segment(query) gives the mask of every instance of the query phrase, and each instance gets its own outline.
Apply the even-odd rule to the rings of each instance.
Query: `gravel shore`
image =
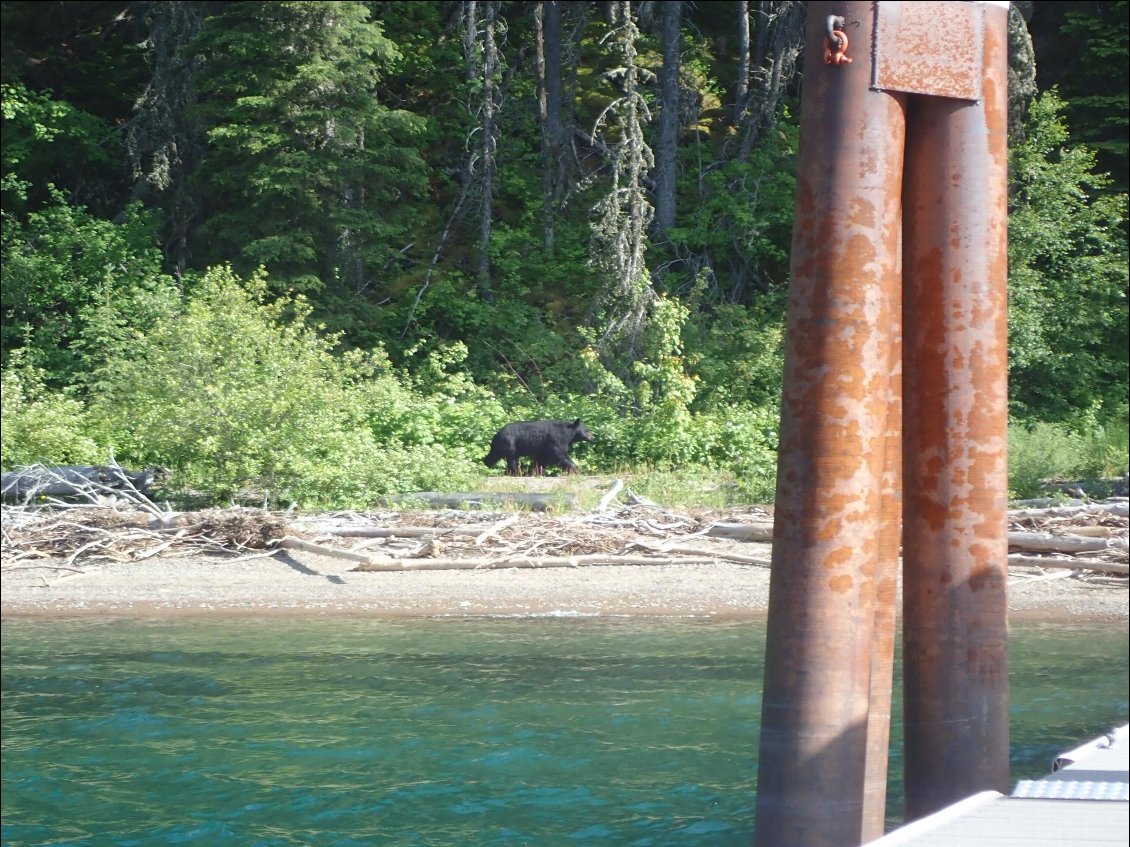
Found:
[[[720,560],[706,564],[375,572],[357,572],[351,562],[307,552],[286,550],[254,558],[198,554],[156,557],[138,562],[95,562],[66,568],[60,560],[5,562],[2,572],[2,618],[96,616],[115,617],[357,615],[384,617],[428,616],[669,616],[730,618],[763,616],[768,609],[769,568]],[[1130,616],[1128,580],[1096,575],[1056,578],[1060,573],[1012,572],[1008,589],[1012,619],[1126,622]],[[742,555],[770,559],[769,544],[740,543]]]

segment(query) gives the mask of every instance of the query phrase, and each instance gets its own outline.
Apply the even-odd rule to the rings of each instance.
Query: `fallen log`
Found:
[[[141,471],[127,471],[116,464],[102,465],[72,465],[62,466],[38,464],[0,473],[0,496],[5,503],[29,505],[42,498],[54,505],[66,508],[74,504],[68,501],[76,500],[83,503],[97,504],[106,495],[126,500],[152,514],[159,514],[159,509],[152,500],[154,486],[169,476],[167,469],[158,467],[148,468]]]
[[[714,557],[662,558],[608,554],[591,554],[575,556],[539,556],[479,557],[452,559],[428,558],[394,558],[382,556],[371,556],[357,552],[341,550],[290,536],[286,536],[274,543],[277,548],[298,550],[359,563],[354,570],[363,572],[376,571],[479,569],[533,568],[630,565],[671,565],[708,564],[714,561]]]
[[[721,551],[712,551],[679,545],[675,545],[664,549],[664,552],[679,553],[686,555],[697,555],[710,556],[714,558],[741,564],[747,564],[767,568],[771,567],[771,560],[763,558],[749,556]]]
[[[752,523],[716,523],[711,525],[706,534],[713,537],[726,538],[732,540],[758,542],[771,542],[773,537],[773,520],[765,520]]]
[[[1127,551],[1128,543],[1126,538],[1086,538],[1077,536],[1030,532],[1008,532],[1008,547],[1022,550],[1055,552],[1076,553],[1106,550]]]
[[[459,559],[384,559],[373,558],[360,564],[352,570],[366,572],[379,571],[467,569],[471,570],[603,566],[688,565],[710,564],[715,561],[713,557],[661,558],[607,554],[591,554],[575,556],[543,556],[537,557],[511,556],[503,558],[482,557]]]
[[[1073,505],[1060,505],[1044,508],[1031,508],[1011,510],[1008,513],[1009,518],[1022,518],[1074,517],[1085,514],[1090,515],[1111,515],[1121,517],[1127,517],[1130,513],[1130,503],[1120,501],[1115,502]]]
[[[624,486],[623,481],[617,477],[613,482],[610,488],[600,500],[596,508],[596,512],[603,512],[607,510],[609,504],[616,496]]]
[[[371,563],[375,558],[366,554],[342,550],[307,541],[290,536],[285,536],[274,543],[274,546],[280,549],[293,549],[333,558],[362,563]]]
[[[381,527],[368,527],[362,526],[352,527],[318,528],[322,534],[338,537],[379,538],[404,538],[427,537],[447,535],[460,535],[481,536],[484,532],[489,533],[495,530],[495,525],[488,527],[474,527],[470,526],[452,527],[401,527],[397,528]]]
[[[1046,508],[1064,507],[1069,508],[1085,505],[1085,501],[1077,498],[1070,499],[1065,501],[1059,498],[1049,497],[1043,497],[1041,498],[1036,498],[1013,501],[1013,505],[1022,509],[1033,508],[1039,509]]]
[[[1059,569],[1085,570],[1124,575],[1130,574],[1130,565],[1099,560],[1063,557],[1048,557],[1030,556],[1022,554],[1009,554],[1008,559],[1009,566],[1024,566]]]
[[[1113,538],[1118,537],[1126,532],[1125,527],[1099,526],[1070,526],[1067,530],[1067,534],[1074,536],[1098,538]]]

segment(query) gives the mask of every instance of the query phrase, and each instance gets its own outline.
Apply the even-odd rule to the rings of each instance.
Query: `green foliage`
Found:
[[[1013,421],[1009,428],[1009,491],[1012,498],[1029,498],[1047,495],[1048,491],[1045,482],[1049,480],[1074,481],[1119,477],[1125,474],[1130,463],[1130,415],[1124,406],[1119,415],[1111,416],[1105,424],[1092,420],[1089,426],[1070,426],[1060,423],[1038,423],[1028,425]]]
[[[313,291],[336,284],[359,294],[372,286],[374,275],[403,260],[399,250],[409,241],[403,198],[422,191],[422,162],[414,146],[423,122],[411,113],[382,106],[376,91],[382,74],[399,59],[399,51],[370,19],[364,2],[238,2],[222,5],[206,22],[195,46],[204,63],[199,86],[210,149],[200,173],[211,212],[198,237],[212,261],[233,261],[244,273],[263,265],[290,291]]]
[[[768,504],[773,501],[774,491],[772,474],[767,480],[736,476],[731,472],[712,467],[700,467],[696,466],[669,470],[646,468],[635,469],[620,475],[632,492],[669,508],[725,508],[737,505]]]
[[[783,351],[785,331],[783,298],[767,297],[754,306],[721,305],[695,315],[684,331],[687,348],[696,352],[688,358],[689,364],[699,376],[701,388],[697,408],[710,408],[735,402],[743,402],[759,407],[775,407],[780,396],[783,367]]]
[[[479,462],[495,429],[512,419],[582,417],[599,440],[574,448],[586,472],[643,469],[649,478],[700,477],[737,497],[771,499],[793,201],[797,122],[784,104],[747,152],[732,120],[735,4],[691,4],[684,8],[676,225],[652,243],[648,109],[657,103],[655,38],[614,26],[598,4],[562,3],[562,135],[543,154],[533,21],[528,4],[501,3],[498,138],[490,246],[491,303],[476,293],[479,175],[475,75],[468,72],[458,3],[320,2],[175,3],[175,14],[141,14],[138,4],[3,4],[3,351],[7,456],[104,461],[111,446],[123,463],[172,465],[181,483],[223,498],[250,488],[307,504],[370,504],[383,493],[469,485],[486,472]],[[1031,21],[1054,20],[1036,48],[1065,61],[1041,62],[1042,78],[1063,83],[1034,104],[1027,142],[1012,152],[1010,400],[1017,420],[1064,422],[1065,433],[1116,426],[1127,400],[1125,25],[1125,3],[1038,4]],[[143,134],[179,168],[163,196],[133,182],[124,140]],[[1074,144],[1061,115],[1100,157]],[[1096,160],[1115,172],[1113,184],[1097,174]]]
[[[173,279],[161,272],[161,255],[155,246],[150,216],[137,207],[130,207],[119,224],[99,219],[84,209],[68,204],[54,191],[51,204],[27,216],[26,222],[6,221],[2,238],[4,281],[2,290],[3,322],[0,331],[5,359],[11,350],[23,347],[27,363],[44,368],[51,385],[85,385],[89,376],[110,357],[126,351],[155,320],[170,313],[179,298]]]
[[[1010,219],[1010,375],[1012,412],[1021,418],[1047,421],[1066,420],[1082,411],[1101,407],[1117,408],[1127,402],[1130,369],[1126,280],[1128,261],[1126,236],[1127,198],[1096,191],[1108,181],[1094,172],[1094,156],[1088,149],[1069,145],[1067,130],[1059,116],[1063,105],[1054,92],[1046,92],[1033,103],[1025,142],[1011,151],[1010,170],[1013,188]]]
[[[1058,87],[1066,96],[1065,111],[1078,139],[1099,153],[1101,165],[1115,176],[1115,192],[1127,191],[1128,149],[1128,123],[1130,119],[1130,90],[1127,65],[1129,31],[1126,25],[1130,9],[1126,0],[1092,4],[1083,9],[1074,3],[1065,4],[1063,34],[1074,49],[1071,61],[1066,63]]]
[[[664,283],[668,290],[678,290],[685,295],[701,286],[704,272],[709,285],[698,294],[710,303],[757,303],[758,296],[787,281],[793,216],[797,130],[786,111],[778,128],[766,135],[762,145],[754,150],[748,160],[721,160],[703,174],[687,166],[683,202],[696,210],[668,234],[677,255],[700,257],[700,264],[687,262],[687,272],[679,272],[679,263],[673,263],[673,279]]]
[[[81,464],[100,463],[108,460],[107,452],[92,435],[95,431],[82,402],[70,393],[47,389],[42,370],[23,364],[16,355],[3,370],[0,378],[0,465],[6,470],[19,466],[39,463],[50,464]]]
[[[73,193],[93,199],[103,196],[105,187],[95,184],[96,175],[109,176],[113,161],[110,148],[104,143],[112,132],[105,122],[77,108],[67,101],[54,98],[44,92],[31,90],[20,82],[4,82],[0,87],[0,107],[3,119],[3,131],[0,137],[0,160],[3,170],[0,179],[6,228],[11,216],[21,214],[55,198],[54,184],[69,185]]]
[[[492,434],[507,421],[507,410],[491,393],[474,383],[466,372],[456,369],[464,363],[467,352],[464,345],[457,343],[447,347],[439,347],[421,355],[422,362],[412,369],[400,369],[356,385],[359,403],[366,411],[365,425],[378,441],[397,441],[412,448],[426,448],[430,445],[441,445],[452,454],[476,460],[487,453]]]
[[[383,432],[371,427],[381,400],[397,399],[395,380],[383,353],[333,355],[334,342],[306,324],[309,308],[301,299],[267,302],[264,274],[243,281],[225,267],[211,270],[193,291],[180,315],[158,322],[129,355],[116,358],[100,373],[100,388],[91,411],[112,438],[118,457],[142,464],[162,464],[175,470],[177,484],[207,491],[222,499],[253,490],[271,499],[310,505],[368,505],[380,494],[446,479],[459,480],[472,476],[473,460],[456,449],[447,449],[422,433]]]

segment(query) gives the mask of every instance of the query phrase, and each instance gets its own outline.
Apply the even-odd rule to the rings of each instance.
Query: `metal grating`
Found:
[[[1011,796],[1015,798],[1081,800],[1130,801],[1130,786],[1125,782],[1078,780],[1048,780],[1021,780]]]

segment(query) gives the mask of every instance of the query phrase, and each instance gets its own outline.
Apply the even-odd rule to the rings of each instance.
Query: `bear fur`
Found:
[[[516,476],[521,474],[519,459],[527,457],[533,461],[533,473],[540,474],[548,465],[556,465],[571,474],[579,470],[567,454],[572,443],[595,440],[579,418],[573,421],[550,420],[519,421],[508,424],[498,431],[492,440],[490,452],[482,459],[488,467],[492,467],[500,460],[505,460],[507,474]]]

